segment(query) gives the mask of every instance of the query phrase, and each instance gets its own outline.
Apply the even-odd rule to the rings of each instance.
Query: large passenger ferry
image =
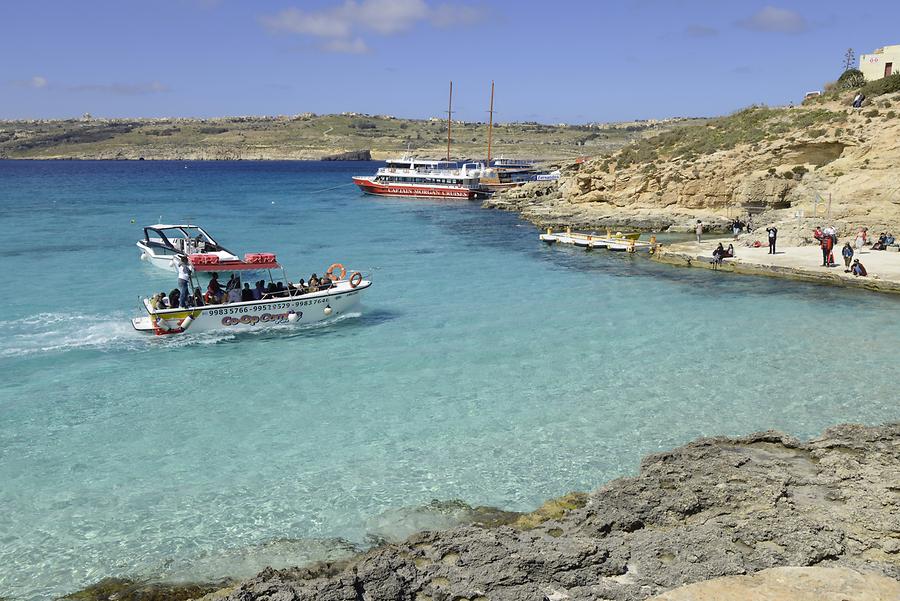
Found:
[[[480,187],[480,179],[483,169],[479,163],[459,163],[455,161],[419,159],[407,156],[403,158],[389,160],[385,166],[378,169],[374,176],[354,176],[353,181],[364,193],[383,196],[472,199],[484,195],[485,191]]]

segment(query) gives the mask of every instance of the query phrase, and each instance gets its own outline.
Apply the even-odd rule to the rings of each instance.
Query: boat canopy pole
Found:
[[[450,84],[450,88],[448,108],[448,127],[447,150],[447,155],[446,159],[449,163],[450,159],[451,145],[451,134],[452,112],[452,95],[453,85],[451,79]]]
[[[492,133],[493,112],[494,94],[494,82],[492,79],[491,90],[489,117],[488,139],[487,148],[487,163],[486,167],[490,167],[491,157]]]

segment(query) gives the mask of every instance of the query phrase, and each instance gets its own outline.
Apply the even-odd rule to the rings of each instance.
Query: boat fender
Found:
[[[188,315],[182,320],[180,324],[180,329],[181,327],[182,331],[186,331],[190,326],[194,320],[194,318],[192,315]]]
[[[362,280],[362,276],[360,272],[354,272],[350,277],[350,281],[349,281],[351,288],[356,288],[361,284]]]
[[[296,323],[300,318],[300,317],[296,312],[292,311],[290,311],[288,315],[288,321],[291,323]]]
[[[346,275],[346,270],[341,263],[334,263],[327,269],[326,274],[330,280],[334,280],[334,270],[339,268],[340,272],[340,276],[336,279],[341,280],[345,279]]]
[[[329,306],[331,305],[326,305],[326,306],[324,309],[324,314],[327,316],[331,315],[333,311],[333,309]]]
[[[156,318],[155,327],[160,330],[166,332],[170,330],[171,326],[167,320],[162,318]]]
[[[149,257],[148,256],[146,253],[142,253],[140,257],[140,260],[145,261],[147,261]]]

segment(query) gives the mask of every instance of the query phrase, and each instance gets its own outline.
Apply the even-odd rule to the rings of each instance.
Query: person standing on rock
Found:
[[[842,250],[842,255],[844,259],[845,267],[845,274],[850,272],[851,263],[854,253],[853,249],[850,244],[850,242],[846,242]]]
[[[703,225],[701,220],[697,220],[696,228],[695,228],[697,243],[699,244],[701,243],[703,230]]]
[[[774,225],[773,227],[766,228],[768,239],[769,250],[768,254],[776,254],[775,250],[776,246],[777,234],[777,229]]]

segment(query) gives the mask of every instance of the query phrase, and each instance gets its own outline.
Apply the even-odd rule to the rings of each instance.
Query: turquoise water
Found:
[[[266,563],[285,564],[337,554],[385,530],[409,528],[403,509],[446,498],[523,510],[572,489],[589,490],[614,477],[635,472],[641,456],[697,437],[778,428],[806,437],[842,420],[875,423],[900,418],[896,397],[897,298],[801,284],[660,266],[632,256],[541,246],[535,229],[512,215],[482,210],[472,203],[387,200],[361,196],[348,182],[351,174],[372,172],[374,164],[308,163],[0,163],[0,256],[8,276],[0,326],[0,597],[32,600],[67,592],[109,575],[176,579],[249,574]],[[143,338],[130,330],[139,295],[174,287],[172,276],[141,263],[134,245],[142,225],[160,220],[200,222],[233,251],[274,250],[294,278],[321,271],[333,261],[371,270],[373,282],[360,314],[305,329],[242,335],[214,334],[174,339]]]

